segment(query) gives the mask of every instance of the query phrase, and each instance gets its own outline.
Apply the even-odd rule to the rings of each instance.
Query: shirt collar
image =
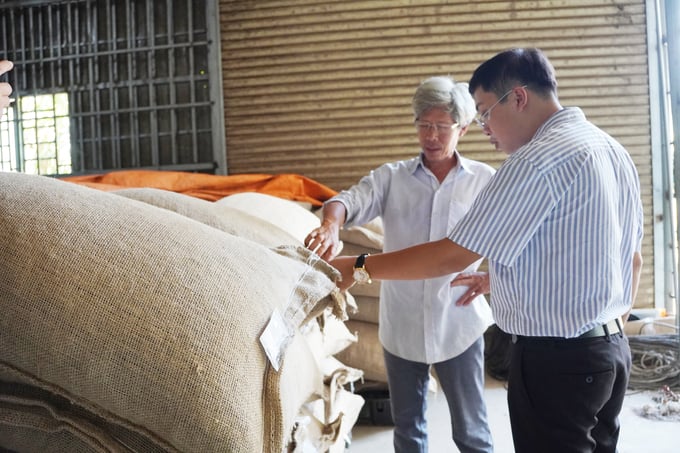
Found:
[[[534,135],[532,141],[542,135],[551,128],[555,127],[567,122],[570,122],[575,119],[585,120],[585,116],[581,109],[577,107],[567,107],[559,110],[550,116],[547,121],[540,126]]]
[[[469,164],[469,160],[461,156],[458,150],[454,150],[454,154],[456,155],[458,164],[457,166],[460,170],[470,174],[474,174],[474,172]],[[414,174],[417,169],[420,168],[424,170],[426,168],[423,161],[423,154],[421,151],[416,159],[412,159],[408,166],[410,174]]]
[[[585,116],[582,110],[577,107],[565,107],[552,114],[537,130],[531,140],[521,147],[515,152],[510,154],[509,157],[522,155],[521,151],[532,148],[532,144],[538,140],[552,129],[566,123],[569,123],[574,120],[585,120]]]

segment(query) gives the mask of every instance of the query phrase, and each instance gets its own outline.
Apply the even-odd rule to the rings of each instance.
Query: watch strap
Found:
[[[364,254],[359,255],[356,260],[355,262],[354,269],[364,268],[365,267],[365,263],[366,257],[370,255],[371,254],[366,253],[362,253]]]

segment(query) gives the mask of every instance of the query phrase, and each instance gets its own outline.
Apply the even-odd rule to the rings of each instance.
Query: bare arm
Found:
[[[630,306],[632,310],[638,291],[641,272],[643,261],[642,257],[640,252],[635,252],[633,256],[632,271],[632,280],[631,301]],[[622,316],[624,324],[626,322],[630,314],[630,310]]]
[[[377,254],[367,257],[365,264],[366,268],[373,279],[380,280],[417,280],[437,277],[461,271],[482,257],[446,238],[437,241],[425,243],[392,252]],[[352,272],[356,257],[347,257],[343,256],[333,260],[329,263],[342,273],[342,282],[338,282],[338,286],[342,289],[346,289],[353,283]]]

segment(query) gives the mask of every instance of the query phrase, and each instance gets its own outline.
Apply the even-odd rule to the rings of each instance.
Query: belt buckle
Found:
[[[619,334],[623,337],[623,330],[621,321],[619,316],[618,317],[608,322],[602,326],[604,331],[607,338],[613,335]],[[612,322],[616,327],[616,331],[612,331],[611,326],[613,329]]]

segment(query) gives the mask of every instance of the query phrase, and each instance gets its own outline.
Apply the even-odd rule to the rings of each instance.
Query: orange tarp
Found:
[[[91,175],[61,177],[62,180],[106,191],[117,190],[128,188],[156,188],[176,192],[211,201],[215,201],[232,194],[240,192],[258,192],[296,201],[308,202],[315,206],[319,206],[326,200],[338,193],[330,188],[309,178],[295,174],[280,174],[276,175],[262,174],[215,175],[209,174],[168,171],[138,170],[130,170]]]

